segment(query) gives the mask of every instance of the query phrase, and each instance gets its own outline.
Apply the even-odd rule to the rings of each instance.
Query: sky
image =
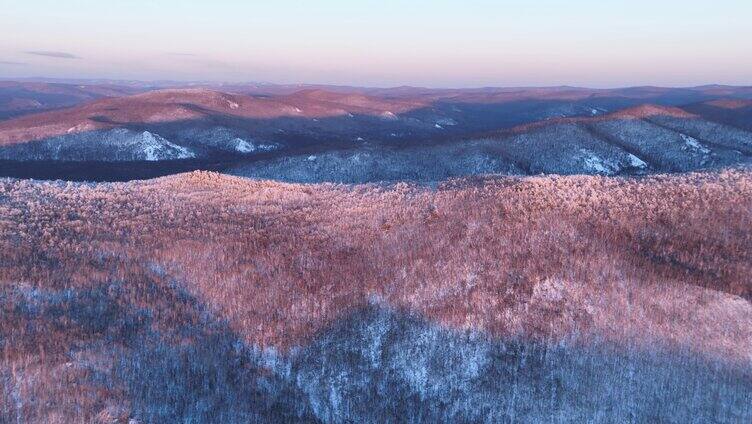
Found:
[[[251,1],[229,0],[0,0],[0,77],[101,78],[109,79],[294,83],[314,83],[371,86],[409,85],[434,87],[523,86],[572,85],[594,87],[610,87],[644,85],[683,86],[710,84],[752,85],[752,0],[574,0],[564,1],[418,0],[406,1],[384,0]]]

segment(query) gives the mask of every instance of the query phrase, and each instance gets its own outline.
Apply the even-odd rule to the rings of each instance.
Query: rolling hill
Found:
[[[647,87],[613,90],[569,88],[440,90],[405,87],[390,89],[306,86],[197,86],[106,96],[75,105],[0,121],[0,176],[67,179],[52,182],[0,177],[0,414],[0,422],[62,423],[255,422],[746,422],[752,420],[752,288],[748,278],[752,271],[752,133],[747,126],[748,89],[716,86],[681,89]],[[94,183],[162,176],[145,181]]]
[[[587,176],[459,179],[431,189],[413,185],[375,186],[297,185],[197,172],[142,182],[98,184],[0,179],[0,351],[0,422],[403,422],[580,422],[595,418],[599,421],[730,423],[751,420],[752,273],[752,176],[746,170],[638,178]]]
[[[21,82],[13,81],[0,81],[0,120],[22,115],[48,110],[74,106],[105,97],[116,97],[134,94],[148,89],[99,83],[91,84],[72,84],[25,81]]]
[[[441,90],[409,88],[383,89],[339,89],[305,88],[291,93],[281,88],[277,94],[232,94],[201,87],[162,89],[129,96],[100,99],[78,106],[0,121],[0,160],[4,160],[5,176],[46,176],[51,163],[80,162],[84,179],[107,180],[121,174],[131,178],[159,174],[158,169],[146,162],[170,162],[161,169],[166,173],[195,169],[211,169],[244,176],[299,182],[439,181],[446,178],[480,174],[533,175],[544,173],[616,175],[687,171],[748,164],[752,153],[752,133],[746,129],[747,92],[742,88],[663,89],[647,87],[616,90],[593,90],[572,88],[526,89]],[[706,98],[716,93],[727,97],[681,106],[664,105]],[[69,163],[72,170],[71,176],[82,172]],[[116,163],[135,163],[123,168]]]

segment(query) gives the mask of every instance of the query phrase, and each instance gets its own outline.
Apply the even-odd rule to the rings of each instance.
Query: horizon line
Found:
[[[658,85],[648,84],[628,85],[630,84],[600,87],[581,85],[560,84],[556,85],[489,85],[467,86],[427,86],[406,84],[396,85],[360,85],[344,83],[333,83],[299,82],[286,83],[262,81],[246,81],[179,79],[156,79],[102,78],[98,77],[84,78],[47,77],[43,76],[19,77],[10,77],[0,76],[0,81],[9,82],[33,82],[67,84],[73,85],[85,83],[108,84],[112,85],[137,83],[144,84],[161,84],[226,85],[250,85],[288,87],[296,86],[305,87],[317,86],[339,88],[382,89],[395,89],[406,88],[432,90],[471,90],[494,89],[556,89],[567,88],[572,89],[605,90],[649,88],[688,89],[693,89],[713,87],[746,88],[752,88],[752,82],[748,84],[738,84],[708,83],[696,85]]]

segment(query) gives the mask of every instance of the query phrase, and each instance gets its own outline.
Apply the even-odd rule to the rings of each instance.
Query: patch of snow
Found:
[[[295,106],[294,111],[297,113],[302,113],[302,110],[300,108],[296,107]]]
[[[85,122],[77,125],[68,129],[68,130],[65,132],[69,134],[75,131],[83,131],[91,127],[86,123]]]
[[[390,136],[393,137],[397,137],[397,134],[395,133],[390,133]]]
[[[580,152],[583,154],[584,168],[589,171],[594,173],[603,174],[609,175],[613,173],[614,167],[603,159],[594,153],[586,149],[580,149]]]
[[[381,114],[381,116],[382,118],[388,120],[396,120],[398,119],[396,115],[392,112],[390,111],[386,111]]]
[[[314,122],[319,122],[319,120],[315,118],[311,120]]]
[[[310,161],[315,161],[317,158],[317,156],[313,155],[311,155],[307,157],[307,160]]]
[[[275,143],[265,144],[261,144],[252,140],[247,140],[237,137],[229,142],[235,151],[242,153],[248,153],[269,151],[277,149],[279,145]]]
[[[347,113],[347,115],[349,118],[353,118],[355,116],[351,113]]]
[[[436,124],[433,126],[437,129],[444,129],[441,125],[437,124]]]
[[[236,138],[232,141],[233,143],[236,151],[243,153],[250,153],[255,151],[256,147],[252,144],[247,141],[240,138]]]
[[[697,151],[703,154],[707,154],[710,153],[710,150],[704,146],[695,138],[685,134],[680,133],[681,138],[682,138],[687,146],[693,150]]]
[[[360,142],[364,141],[364,138],[360,137],[358,137],[357,136],[356,141]]]
[[[593,108],[592,110],[591,108],[591,114],[593,115],[597,115],[601,112],[597,109]]]
[[[441,118],[436,121],[437,124],[444,126],[452,126],[457,125],[457,123],[454,119],[450,118]]]
[[[237,109],[239,108],[239,104],[235,102],[228,100],[227,101],[227,102],[230,108],[233,109]]]
[[[638,168],[645,168],[647,167],[647,163],[646,163],[636,156],[632,154],[628,154],[628,157],[630,166]]]
[[[148,161],[155,161],[169,159],[186,159],[196,157],[195,153],[186,148],[170,142],[158,135],[152,133],[148,131],[143,131],[138,142],[142,155],[141,159]]]
[[[196,154],[184,147],[176,145],[172,143],[168,142],[168,145],[173,148],[178,150],[179,151],[177,155],[176,154],[176,158],[195,158]]]
[[[260,144],[255,146],[256,150],[265,151],[270,151],[275,150],[280,146],[276,144]]]

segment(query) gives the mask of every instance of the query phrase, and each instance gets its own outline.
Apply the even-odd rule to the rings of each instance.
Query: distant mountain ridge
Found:
[[[107,84],[96,84],[92,85],[80,84],[76,85],[55,83],[4,81],[0,80],[0,119],[5,119],[26,114],[66,107],[74,106],[105,97],[114,97],[128,95],[144,91],[144,89]]]
[[[752,149],[752,103],[752,89],[714,86],[685,89],[648,87],[602,90],[567,87],[442,90],[401,87],[392,89],[344,88],[333,90],[302,86],[289,94],[281,85],[279,94],[253,94],[254,87],[228,87],[235,91],[222,91],[205,87],[167,88],[126,95],[110,86],[84,91],[90,95],[112,95],[75,106],[0,121],[0,161],[127,162],[192,160],[200,170],[202,161],[224,161],[216,167],[237,175],[303,182],[439,181],[446,178],[480,174],[531,175],[540,173],[613,175],[658,172],[678,172],[751,163]]]

